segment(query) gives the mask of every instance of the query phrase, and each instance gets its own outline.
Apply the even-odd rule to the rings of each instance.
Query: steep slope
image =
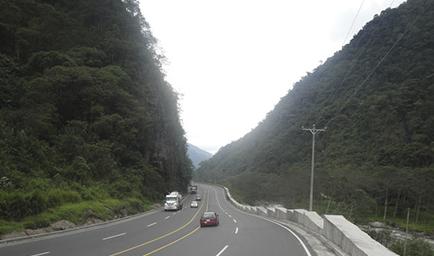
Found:
[[[154,50],[156,41],[153,37],[145,20],[141,15],[137,1],[122,0],[82,0],[76,1],[26,0],[8,1],[0,0],[0,119],[0,220],[21,221],[27,216],[35,215],[63,205],[97,201],[105,203],[103,207],[91,210],[89,215],[106,218],[106,208],[143,210],[143,205],[150,200],[159,200],[164,193],[172,189],[185,190],[191,175],[191,164],[186,154],[186,140],[178,118],[177,96],[165,80],[161,70],[160,57]],[[30,227],[45,225],[54,218],[35,225],[33,220],[28,221]],[[86,216],[81,216],[80,207],[76,221],[85,221]],[[89,207],[96,207],[97,203],[88,203]],[[69,216],[75,214],[71,206]]]
[[[197,147],[189,143],[188,144],[188,152],[187,150],[188,155],[192,162],[194,167],[197,168],[198,168],[200,163],[203,161],[207,160],[212,157],[212,154]]]
[[[392,205],[394,215],[403,215],[407,207],[415,209],[419,215],[420,210],[433,211],[434,175],[434,129],[434,12],[434,1],[410,0],[398,8],[385,10],[370,22],[341,50],[323,64],[301,79],[254,130],[239,140],[224,147],[198,170],[197,178],[210,181],[216,180],[227,184],[237,191],[241,198],[252,203],[257,200],[278,201],[290,207],[307,207],[311,150],[311,134],[301,130],[301,126],[307,126],[328,127],[328,131],[318,134],[316,152],[315,209],[319,208],[329,201],[345,202],[337,206],[342,211],[342,205],[346,205],[349,214],[361,214],[373,212],[386,202]]]

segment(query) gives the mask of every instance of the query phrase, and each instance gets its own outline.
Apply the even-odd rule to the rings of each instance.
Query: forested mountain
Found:
[[[155,50],[156,41],[139,9],[137,0],[0,0],[0,220],[19,221],[30,215],[34,215],[64,204],[85,201],[114,199],[110,202],[131,202],[140,209],[140,205],[149,200],[159,200],[164,193],[173,189],[184,190],[189,182],[191,174],[191,163],[186,154],[187,148],[183,130],[179,122],[177,97],[172,88],[164,79],[159,56]]]
[[[198,168],[200,163],[203,161],[208,159],[211,158],[212,154],[208,153],[210,152],[205,151],[200,148],[189,143],[187,144],[188,148],[188,152],[187,150],[188,155],[192,162],[194,167],[197,168]]]
[[[410,0],[396,9],[388,9],[377,15],[346,45],[321,65],[297,82],[258,126],[242,138],[224,147],[209,160],[203,163],[198,172],[198,179],[226,183],[245,201],[251,203],[260,200],[284,203],[288,207],[307,207],[309,184],[312,135],[300,128],[316,124],[317,128],[328,127],[327,131],[317,134],[316,150],[315,209],[319,209],[329,202],[339,202],[333,209],[341,213],[346,206],[347,213],[355,215],[370,212],[382,217],[384,204],[389,206],[388,216],[404,216],[407,208],[412,208],[412,216],[417,222],[422,213],[434,212],[434,95],[434,1]]]

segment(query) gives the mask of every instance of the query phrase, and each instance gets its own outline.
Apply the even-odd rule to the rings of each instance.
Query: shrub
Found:
[[[430,244],[420,239],[415,239],[407,241],[407,251],[406,256],[434,256],[434,252],[431,247]],[[392,250],[400,255],[403,255],[405,242],[399,241],[394,243],[391,247]]]
[[[53,189],[47,192],[47,202],[49,207],[55,207],[65,203],[70,203],[79,202],[81,199],[80,193],[76,192],[77,191],[72,191],[57,189]]]
[[[0,217],[8,219],[20,219],[27,216],[37,214],[47,209],[48,205],[47,201],[47,197],[38,191],[34,192],[25,194],[21,192],[0,193]]]

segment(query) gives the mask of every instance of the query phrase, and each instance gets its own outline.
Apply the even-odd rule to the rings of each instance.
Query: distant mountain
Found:
[[[312,136],[310,132],[301,130],[302,126],[311,127],[315,123],[319,129],[328,126],[327,131],[316,135],[316,167],[315,171],[314,208],[345,212],[353,217],[367,213],[373,215],[382,206],[389,203],[389,215],[404,217],[407,207],[419,211],[434,212],[434,77],[434,1],[409,0],[398,8],[385,10],[371,21],[346,45],[323,64],[297,82],[258,126],[239,140],[223,147],[197,170],[196,174],[199,179],[219,182],[233,188],[243,201],[251,203],[260,200],[283,203],[286,207],[308,207]],[[330,204],[330,200],[337,203],[334,209]]]
[[[199,167],[199,163],[200,163],[203,161],[207,160],[212,157],[212,154],[208,152],[203,150],[198,147],[188,143],[188,149],[187,153],[192,162],[194,167],[197,168]]]

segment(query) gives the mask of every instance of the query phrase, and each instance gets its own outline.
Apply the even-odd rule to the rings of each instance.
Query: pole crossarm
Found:
[[[314,169],[315,163],[314,165],[315,153],[315,135],[320,132],[325,132],[327,129],[327,127],[320,129],[316,128],[315,124],[314,123],[312,128],[306,128],[302,127],[302,130],[306,131],[310,131],[312,135],[312,155],[311,170],[310,189],[309,207],[309,211],[312,211],[313,209],[313,194],[314,174]]]
[[[315,134],[321,132],[325,132],[327,129],[327,127],[320,129],[316,128],[315,124],[313,124],[313,128],[306,128],[302,127],[302,130],[309,131],[313,134]]]

